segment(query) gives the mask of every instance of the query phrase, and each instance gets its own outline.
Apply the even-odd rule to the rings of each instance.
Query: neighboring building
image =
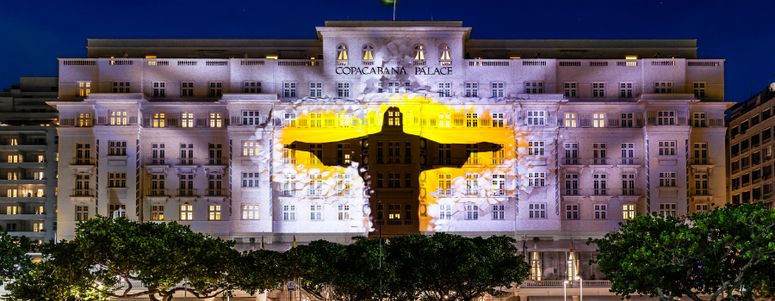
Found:
[[[773,174],[773,132],[775,130],[775,103],[775,82],[767,88],[745,101],[735,105],[728,110],[729,130],[729,181],[731,203],[736,204],[750,203],[763,201],[770,207],[773,202],[773,185],[775,181]]]
[[[354,236],[384,236],[441,231],[471,236],[502,234],[517,238],[533,266],[531,280],[562,280],[580,274],[585,280],[604,277],[590,261],[595,251],[584,240],[616,230],[619,223],[637,214],[679,215],[725,205],[724,60],[697,58],[694,40],[472,40],[460,22],[334,22],[317,28],[318,40],[89,40],[89,57],[59,59],[59,100],[50,102],[59,112],[60,159],[59,237],[71,239],[77,222],[98,215],[123,215],[141,221],[178,221],[200,231],[239,241],[242,248],[256,247],[263,240],[272,248],[287,248],[293,240],[327,239],[347,243]],[[530,286],[562,286],[562,281],[525,283],[519,294],[530,295]]]
[[[55,125],[57,117],[56,111],[44,102],[57,97],[57,79],[53,77],[21,77],[19,85],[15,85],[0,94],[0,228],[14,235],[23,235],[35,240],[47,241],[55,239],[56,230],[57,144]]]

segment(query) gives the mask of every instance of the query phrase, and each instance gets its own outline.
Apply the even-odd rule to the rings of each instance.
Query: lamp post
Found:
[[[580,276],[576,276],[575,279],[575,280],[579,281],[579,291],[580,297],[579,301],[583,301],[583,280]]]
[[[569,281],[568,280],[564,280],[563,283],[563,301],[567,301],[567,286]]]
[[[289,281],[287,285],[287,287],[289,291],[289,300],[292,301],[293,301],[293,292],[295,288],[295,283],[293,281]]]

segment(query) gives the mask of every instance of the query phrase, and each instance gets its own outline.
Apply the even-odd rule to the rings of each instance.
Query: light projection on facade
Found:
[[[517,157],[518,141],[523,141],[521,131],[515,130],[498,110],[498,105],[488,105],[486,109],[470,104],[443,104],[424,96],[405,94],[377,102],[338,104],[304,105],[279,114],[284,117],[283,126],[274,146],[274,165],[273,180],[283,196],[319,198],[328,202],[363,208],[363,226],[374,235],[392,235],[421,232],[443,231],[453,215],[478,215],[480,209],[507,202],[509,197],[513,197],[518,181]],[[452,212],[455,203],[464,203],[465,212]],[[505,113],[511,105],[504,104],[502,109]]]

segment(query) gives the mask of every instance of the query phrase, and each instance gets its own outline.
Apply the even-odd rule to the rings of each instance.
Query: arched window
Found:
[[[349,61],[349,56],[347,46],[344,44],[340,44],[337,48],[337,64],[340,65],[347,65],[348,59]]]
[[[374,57],[374,48],[371,44],[367,44],[363,46],[363,57],[362,57],[364,65],[369,65],[373,63]]]
[[[425,49],[423,45],[419,44],[415,46],[414,51],[415,51],[414,56],[414,60],[415,64],[422,65],[426,64],[425,63]]]
[[[451,65],[450,47],[446,44],[442,44],[440,47],[440,55],[439,57],[440,65],[444,66]]]

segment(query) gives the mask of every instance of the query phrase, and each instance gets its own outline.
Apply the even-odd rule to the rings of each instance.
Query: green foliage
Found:
[[[26,237],[17,238],[9,235],[5,232],[0,230],[0,284],[2,284],[9,279],[12,279],[23,273],[29,268],[31,263],[30,258],[25,254],[31,250],[31,245],[29,241]]]
[[[599,249],[597,259],[600,269],[612,282],[611,290],[622,296],[628,296],[637,293],[667,299],[684,296],[698,301],[701,295],[708,295],[712,301],[721,298],[751,300],[756,295],[772,296],[775,277],[772,272],[775,268],[775,210],[767,209],[760,205],[746,205],[739,207],[728,207],[684,218],[662,217],[651,215],[639,216],[623,225],[620,231],[607,234],[604,238],[591,240]]]

